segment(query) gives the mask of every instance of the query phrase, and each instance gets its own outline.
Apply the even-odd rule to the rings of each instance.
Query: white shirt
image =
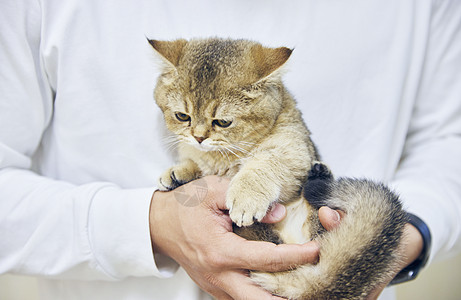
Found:
[[[388,182],[400,193],[407,209],[429,224],[433,238],[432,257],[457,251],[461,245],[461,76],[461,6],[459,1],[414,0],[292,1],[235,0],[169,1],[3,0],[0,8],[0,271],[40,276],[43,299],[199,299],[205,297],[182,270],[174,274],[177,266],[159,257],[154,263],[149,233],[148,210],[156,179],[175,159],[163,140],[165,132],[161,113],[153,101],[153,89],[159,70],[155,55],[145,38],[167,39],[216,36],[253,39],[266,45],[295,47],[284,82],[295,97],[324,159],[338,176],[367,177]]]

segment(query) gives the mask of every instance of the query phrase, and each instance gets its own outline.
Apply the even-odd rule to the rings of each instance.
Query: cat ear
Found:
[[[174,67],[178,65],[180,57],[181,57],[182,51],[187,42],[187,41],[183,39],[179,39],[174,41],[167,41],[149,40],[148,41],[151,45],[162,57],[166,62]]]
[[[293,50],[286,47],[272,48],[268,48],[260,45],[256,45],[252,47],[251,52],[256,71],[258,75],[260,81],[266,79],[270,77],[279,75],[279,70],[286,62],[290,56]]]

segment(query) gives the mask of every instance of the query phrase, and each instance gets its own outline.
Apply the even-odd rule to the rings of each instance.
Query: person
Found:
[[[220,299],[264,299],[273,297],[249,282],[245,269],[273,271],[286,269],[294,264],[313,263],[318,259],[318,246],[313,242],[303,245],[276,245],[242,240],[233,234],[223,201],[228,182],[215,176],[201,179],[208,191],[198,205],[182,205],[174,192],[156,192],[155,180],[176,158],[164,139],[166,134],[161,115],[152,98],[153,87],[160,70],[146,37],[162,40],[214,36],[253,39],[266,45],[295,47],[284,82],[295,97],[324,159],[337,176],[366,177],[386,182],[399,192],[407,211],[418,217],[423,227],[407,226],[406,254],[395,273],[402,274],[401,269],[419,262],[411,272],[420,270],[425,256],[430,261],[459,251],[461,244],[461,159],[461,76],[461,4],[456,0],[396,1],[361,0],[344,2],[282,1],[178,1],[97,2],[88,0],[5,0],[0,5],[0,234],[0,272],[33,275],[39,278],[41,296],[45,299],[202,299],[209,297],[197,287]],[[319,218],[327,229],[338,225],[335,211],[323,208]],[[279,222],[285,213],[283,207],[277,206],[266,217],[266,222]],[[380,297],[392,300],[392,289],[385,289]],[[194,194],[194,185],[190,183],[184,188]],[[381,294],[382,286],[371,297]],[[428,236],[433,240],[428,248]]]

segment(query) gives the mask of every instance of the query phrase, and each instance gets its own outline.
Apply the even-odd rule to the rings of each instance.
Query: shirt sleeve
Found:
[[[430,228],[432,239],[431,259],[458,251],[461,247],[461,107],[461,3],[457,1],[434,1],[434,10],[430,25],[425,64],[415,105],[402,158],[394,180],[393,185],[400,194],[408,211],[420,217]]]
[[[40,57],[40,41],[41,13],[38,1],[18,0],[6,0],[1,2],[0,13],[0,115],[0,237],[0,273],[8,272],[41,276],[90,280],[94,279],[115,280],[131,276],[170,276],[177,266],[169,263],[167,268],[159,270],[154,262],[149,229],[149,207],[154,188],[138,189],[122,189],[111,183],[97,182],[79,185],[47,178],[33,172],[33,155],[37,151],[43,133],[52,119],[54,93],[47,81]]]

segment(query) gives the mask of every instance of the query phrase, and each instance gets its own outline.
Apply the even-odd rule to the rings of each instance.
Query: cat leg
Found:
[[[270,206],[275,202],[293,199],[299,192],[299,187],[293,175],[294,171],[278,159],[274,158],[276,155],[268,151],[261,152],[254,155],[251,160],[248,160],[237,174],[231,180],[226,197],[226,204],[229,210],[230,219],[239,227],[252,225],[256,221],[261,221],[266,214]]]
[[[301,191],[302,183],[307,179],[307,173],[310,168],[312,158],[302,143],[282,147],[275,141],[271,141],[264,144],[260,144],[258,151],[254,152],[251,158],[247,160],[240,170],[233,178],[229,186],[226,198],[226,204],[229,210],[229,214],[233,222],[238,226],[248,226],[262,219],[271,205],[276,202],[287,203],[297,199]]]
[[[242,169],[232,180],[229,187],[226,198],[226,204],[229,210],[229,214],[233,222],[239,227],[252,225],[256,221],[261,221],[266,214],[271,204],[277,201],[279,197],[281,189],[278,185],[274,184],[274,180],[263,181],[264,177],[251,169]]]
[[[164,191],[169,191],[174,189],[182,185],[198,178],[201,176],[201,172],[197,165],[194,161],[188,159],[183,161],[179,164],[172,167],[166,170],[159,178],[158,183],[159,190]]]

